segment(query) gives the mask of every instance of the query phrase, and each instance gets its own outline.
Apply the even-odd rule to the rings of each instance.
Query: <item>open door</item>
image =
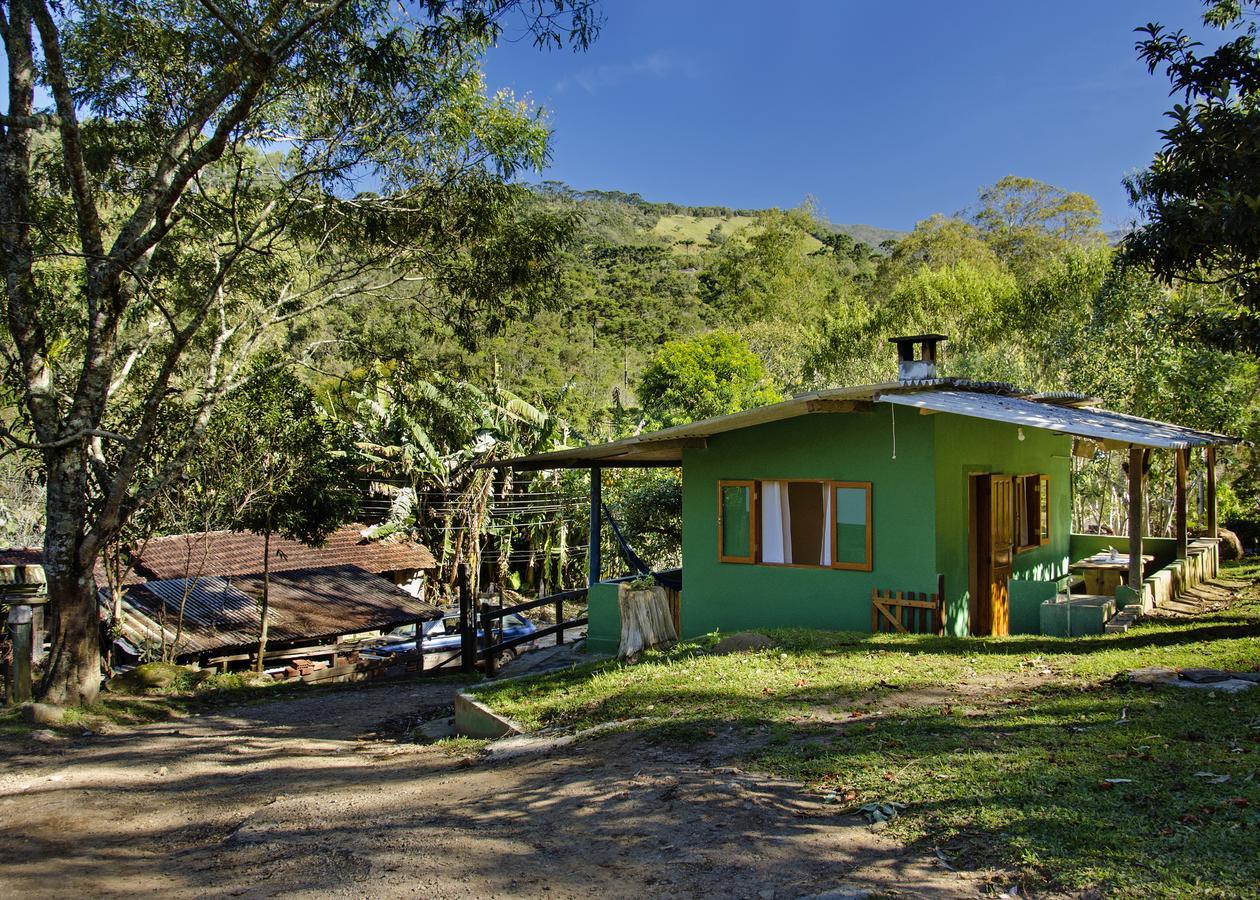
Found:
[[[978,635],[1009,635],[1009,585],[1013,555],[1013,477],[1008,475],[978,475],[971,478],[970,492],[971,594],[973,598],[972,633]]]

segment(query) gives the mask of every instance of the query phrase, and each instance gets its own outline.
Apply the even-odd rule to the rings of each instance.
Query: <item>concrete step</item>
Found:
[[[1108,634],[1124,633],[1136,622],[1140,615],[1140,607],[1132,605],[1126,606],[1124,610],[1113,617],[1104,625],[1104,632]]]

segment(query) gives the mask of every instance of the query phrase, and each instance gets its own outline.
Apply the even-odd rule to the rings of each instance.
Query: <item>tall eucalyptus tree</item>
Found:
[[[586,47],[601,23],[590,0],[120,0],[0,0],[0,31],[8,61],[7,107],[0,117],[0,260],[5,292],[0,344],[5,377],[19,395],[17,411],[0,417],[5,443],[39,452],[47,477],[44,561],[50,587],[53,647],[41,692],[54,702],[79,703],[95,697],[99,683],[99,625],[92,569],[101,550],[133,514],[177,477],[196,450],[215,404],[247,378],[249,358],[315,308],[363,295],[415,296],[456,333],[467,337],[537,303],[552,249],[572,225],[562,217],[534,214],[522,228],[518,191],[505,182],[519,168],[543,165],[548,131],[539,114],[505,93],[487,97],[478,60],[505,27],[532,34],[538,45]],[[154,466],[158,433],[177,436]]]

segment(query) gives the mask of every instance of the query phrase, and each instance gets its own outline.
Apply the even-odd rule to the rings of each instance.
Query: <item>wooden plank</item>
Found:
[[[1206,479],[1205,484],[1205,513],[1207,533],[1208,538],[1214,539],[1218,537],[1216,463],[1216,448],[1213,444],[1205,448]]]
[[[1189,449],[1179,449],[1174,451],[1175,457],[1175,524],[1176,554],[1178,559],[1185,559],[1188,554],[1187,495],[1187,482],[1189,453]]]
[[[806,411],[810,413],[840,413],[871,412],[873,408],[873,403],[869,401],[856,400],[824,399],[806,401]]]
[[[875,607],[879,612],[894,628],[898,632],[904,633],[906,630],[902,625],[892,614],[884,602],[876,602]]]
[[[483,656],[491,651],[501,652],[532,641],[558,632],[561,628],[570,629],[587,625],[589,621],[588,617],[580,617],[523,635],[501,641],[478,652]]]
[[[880,597],[878,589],[872,589],[871,626],[872,633],[878,633],[880,630],[879,605]]]
[[[461,660],[461,671],[468,673],[475,671],[477,655],[474,614],[468,575],[467,564],[460,562],[457,571],[457,584],[460,616]]]
[[[586,598],[589,592],[587,587],[563,591],[542,597],[535,600],[495,609],[493,613],[494,617],[499,619],[509,614],[525,611],[553,604],[560,604],[565,601]]]
[[[1141,592],[1143,579],[1142,552],[1142,541],[1144,528],[1143,517],[1143,463],[1144,451],[1140,448],[1131,448],[1129,455],[1129,508],[1128,512],[1129,532],[1129,562],[1128,587]],[[1087,574],[1087,590],[1089,589]]]

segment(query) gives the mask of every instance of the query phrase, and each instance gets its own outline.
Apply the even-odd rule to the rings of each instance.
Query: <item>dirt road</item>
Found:
[[[509,896],[586,897],[698,896],[749,897],[847,896],[895,889],[903,896],[977,896],[981,878],[948,872],[929,851],[909,852],[850,818],[841,818],[793,785],[731,769],[721,742],[680,748],[649,744],[634,734],[611,735],[555,751],[499,760],[458,756],[438,747],[399,743],[388,738],[392,718],[442,709],[451,702],[452,686],[410,683],[373,686],[233,709],[115,734],[82,737],[54,747],[24,743],[7,747],[0,768],[0,896],[24,898],[67,895],[473,897]]]

